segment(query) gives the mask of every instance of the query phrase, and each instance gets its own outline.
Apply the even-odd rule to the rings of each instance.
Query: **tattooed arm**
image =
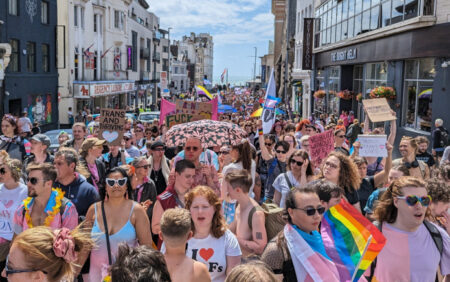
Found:
[[[267,243],[267,237],[265,227],[265,215],[263,211],[256,211],[253,215],[252,222],[252,240],[246,240],[238,237],[238,239],[241,249],[245,250],[245,252],[249,253],[253,253],[261,255]]]

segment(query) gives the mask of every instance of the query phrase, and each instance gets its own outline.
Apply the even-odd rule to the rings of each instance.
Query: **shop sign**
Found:
[[[355,60],[357,57],[357,48],[352,48],[345,50],[331,53],[331,60],[332,62],[336,62],[350,60]]]
[[[162,90],[163,88],[163,90],[168,88],[167,72],[166,71],[162,71],[160,74],[160,86]]]
[[[302,70],[312,70],[312,61],[313,39],[313,24],[314,18],[305,18],[304,21],[303,48],[302,65]]]
[[[130,92],[135,90],[135,84],[131,82],[127,82],[123,83],[112,83],[90,84],[74,84],[74,96],[79,98],[83,98],[101,96],[111,95],[123,93]]]

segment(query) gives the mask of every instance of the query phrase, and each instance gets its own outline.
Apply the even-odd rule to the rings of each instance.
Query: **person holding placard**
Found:
[[[395,160],[393,162],[394,165],[401,164],[403,163],[410,171],[410,175],[418,178],[424,180],[430,179],[430,171],[427,164],[417,159],[416,155],[418,151],[418,146],[415,139],[411,137],[405,136],[401,140],[399,146],[399,150],[402,157]]]

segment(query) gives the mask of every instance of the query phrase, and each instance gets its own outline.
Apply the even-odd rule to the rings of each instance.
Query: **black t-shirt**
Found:
[[[164,176],[162,172],[162,169],[158,170],[159,171],[152,170],[150,177],[154,182],[156,187],[157,192],[157,196],[158,195],[165,191],[165,190],[167,186]]]
[[[357,191],[363,215],[364,213],[365,215],[364,208],[365,206],[369,197],[376,188],[375,185],[374,180],[374,176],[370,176],[363,178],[360,187]]]
[[[416,159],[424,162],[430,167],[432,167],[435,163],[435,161],[433,157],[430,153],[426,152],[425,153],[419,154],[416,155]]]
[[[353,205],[359,202],[359,197],[357,191],[353,188],[350,187],[345,189],[345,197],[346,197],[348,202]]]

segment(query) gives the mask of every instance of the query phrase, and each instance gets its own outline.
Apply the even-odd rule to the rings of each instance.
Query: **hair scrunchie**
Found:
[[[75,251],[75,242],[73,238],[70,234],[70,230],[64,227],[54,231],[53,250],[56,256],[64,259],[67,263],[71,263],[77,260],[77,254]]]

